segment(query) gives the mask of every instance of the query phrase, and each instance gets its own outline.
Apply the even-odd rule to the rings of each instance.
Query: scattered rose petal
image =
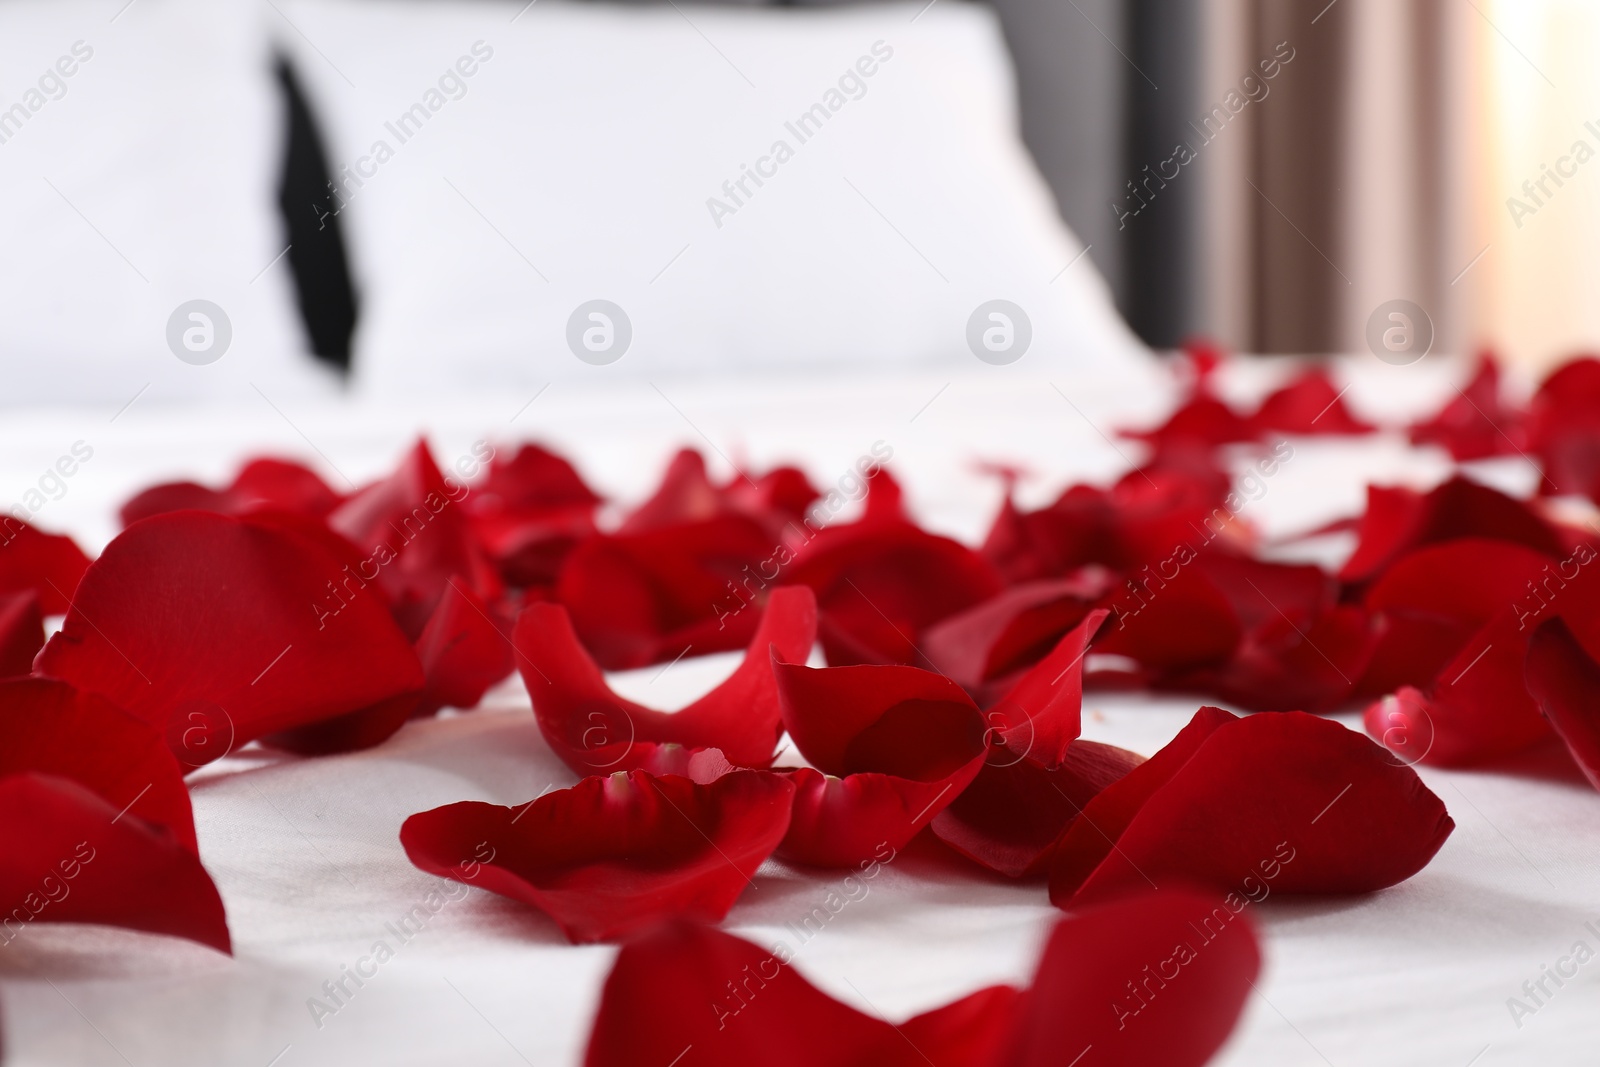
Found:
[[[1146,563],[1167,559],[1178,545],[1190,542],[1209,520],[1214,527],[1219,514],[1228,519],[1224,506],[1231,480],[1210,458],[1185,457],[1163,461],[1127,473],[1109,489],[1086,485],[1074,485],[1049,507],[1027,513],[1018,511],[1008,496],[980,551],[1012,583],[1063,576],[1093,563],[1121,571],[1134,571]],[[1222,524],[1223,535],[1232,541],[1238,524],[1230,520]]]
[[[1067,900],[1116,847],[1116,842],[1152,795],[1165,786],[1220,726],[1236,717],[1215,707],[1201,707],[1192,719],[1166,746],[1088,799],[1079,816],[1053,846],[1049,857],[1052,900]]]
[[[560,758],[581,775],[647,766],[657,745],[671,744],[694,748],[716,747],[735,765],[762,767],[769,765],[783,726],[771,661],[772,648],[781,656],[804,660],[815,641],[816,617],[812,594],[801,586],[774,590],[741,666],[723,683],[692,704],[676,712],[659,712],[616,696],[579,641],[565,610],[556,604],[533,604],[520,615],[513,636],[518,662],[542,734]]]
[[[801,754],[817,769],[838,777],[864,772],[884,773],[926,782],[941,781],[954,790],[957,776],[974,776],[985,753],[985,726],[976,705],[958,685],[943,676],[911,667],[870,665],[813,669],[774,657],[772,668],[776,679],[784,725]]]
[[[1376,428],[1351,414],[1343,400],[1344,391],[1336,389],[1324,367],[1313,366],[1267,397],[1250,421],[1259,434],[1334,435],[1359,435],[1371,433]]]
[[[1087,875],[1083,859],[1102,847],[1068,835],[1051,871],[1051,899],[1059,904],[1154,886],[1188,883],[1246,899],[1264,892],[1327,894],[1374,892],[1410,878],[1431,860],[1455,826],[1443,806],[1414,773],[1366,738],[1333,721],[1297,712],[1259,714],[1238,720],[1203,708],[1210,722],[1177,742],[1178,759],[1164,761],[1159,753],[1090,803],[1083,816],[1084,826],[1097,826],[1116,842]],[[1097,820],[1096,806],[1106,807],[1115,819]],[[1129,819],[1129,799],[1141,800]]]
[[[1539,388],[1530,403],[1526,427],[1528,449],[1540,458],[1545,468],[1540,490],[1548,494],[1582,494],[1592,500],[1600,500],[1600,359],[1586,357],[1573,360],[1553,372]]]
[[[911,1067],[911,1063],[887,1039],[901,1040],[890,1024],[843,1004],[814,987],[788,963],[793,950],[774,952],[713,928],[677,922],[647,933],[623,946],[605,983],[584,1061],[586,1067],[631,1067],[668,1063],[692,1050],[696,1067],[803,1067],[827,1064],[872,1064],[876,1067]],[[884,1059],[868,1058],[881,1046]]]
[[[790,827],[777,852],[780,858],[814,866],[848,868],[899,851],[949,803],[952,792],[964,788],[971,774],[925,781],[888,774],[862,772],[838,777],[805,768],[785,772],[796,787]]]
[[[1600,665],[1579,643],[1562,620],[1556,616],[1538,627],[1530,641],[1526,663],[1527,688],[1590,782],[1600,789]]]
[[[697,523],[682,524],[625,536],[595,536],[579,544],[565,560],[555,586],[556,599],[566,606],[585,648],[606,670],[626,670],[672,660],[690,650],[698,656],[743,647],[755,630],[758,609],[790,554],[749,517],[727,515]]]
[[[1506,541],[1558,558],[1564,555],[1562,544],[1550,524],[1521,501],[1457,475],[1424,495],[1408,488],[1369,486],[1367,506],[1358,528],[1358,546],[1338,575],[1346,583],[1360,583],[1375,579],[1402,556],[1425,545],[1472,537]]]
[[[794,786],[779,774],[739,770],[702,786],[686,778],[633,771],[589,778],[570,788],[549,793],[518,809],[475,802],[459,803],[410,816],[401,829],[401,841],[411,861],[420,869],[511,897],[547,913],[573,943],[622,938],[672,916],[719,922],[786,833]]]
[[[198,850],[189,795],[183,780],[183,770],[158,732],[98,695],[82,692],[63,682],[39,678],[17,678],[0,682],[0,776],[33,772],[70,779],[118,809],[166,830],[176,842],[194,853]]]
[[[317,517],[325,516],[337,506],[341,498],[312,470],[296,462],[268,457],[255,459],[246,464],[227,488],[216,490],[191,482],[167,483],[146,489],[125,503],[119,512],[124,527],[151,516],[181,510],[199,510],[238,516],[264,507]]]
[[[277,731],[320,724],[376,706],[398,705],[383,722],[390,734],[404,721],[425,681],[415,654],[381,600],[354,592],[345,601],[329,591],[344,577],[337,560],[317,544],[268,521],[190,511],[159,516],[137,523],[114,539],[86,573],[61,628],[39,655],[37,671],[102,695],[165,734],[178,760],[192,767],[223,755],[229,748]],[[382,740],[367,731],[356,731],[356,741]]]
[[[1052,651],[1024,673],[1007,693],[984,711],[984,718],[993,734],[1008,747],[1047,768],[1058,766],[1081,731],[1081,714],[1083,663],[1090,644],[1111,615],[1105,608],[1093,611],[1061,638]]]
[[[820,495],[801,471],[792,467],[782,467],[757,477],[739,471],[725,485],[715,485],[710,479],[701,453],[685,448],[673,457],[655,494],[626,517],[618,532],[627,535],[731,514],[742,515],[760,522],[774,538],[782,536],[785,525],[802,523],[807,509]]]
[[[508,584],[518,587],[553,585],[562,562],[577,543],[595,533],[594,511],[601,501],[566,459],[539,446],[525,444],[508,459],[496,453],[481,486],[464,501],[477,539]]]
[[[192,850],[169,832],[134,815],[122,814],[106,800],[75,781],[45,773],[19,773],[0,778],[0,914],[7,916],[6,933],[15,937],[15,921],[95,923],[185,938],[230,954],[231,944],[222,902],[211,879]]]
[[[41,610],[46,616],[64,613],[89,562],[88,558],[70,537],[46,533],[11,516],[0,516],[0,593],[31,591],[38,597]]]
[[[1443,670],[1506,605],[1519,604],[1522,615],[1534,612],[1544,602],[1531,594],[1534,581],[1543,581],[1557,566],[1557,560],[1518,544],[1477,538],[1465,538],[1420,548],[1398,559],[1366,592],[1362,604],[1382,620],[1382,632],[1361,689],[1367,693],[1386,693],[1405,685],[1429,687]]]
[[[991,986],[897,1024],[839,1002],[811,985],[793,966],[794,949],[783,942],[771,951],[714,929],[683,923],[664,925],[623,946],[605,983],[584,1061],[587,1067],[633,1067],[692,1056],[697,1067],[869,1065],[880,1067],[1105,1067],[1158,1064],[1168,1067],[1201,1067],[1232,1033],[1260,968],[1260,952],[1251,921],[1217,901],[1185,890],[1147,893],[1069,914],[1056,924],[1028,990]]]
[[[1511,607],[1506,607],[1484,626],[1440,669],[1433,684],[1424,689],[1401,687],[1398,700],[1383,699],[1366,710],[1365,727],[1373,738],[1393,740],[1391,747],[1401,759],[1444,766],[1467,765],[1502,759],[1549,737],[1550,729],[1525,688],[1523,669],[1531,629],[1522,629]]]
[[[1076,573],[1073,578],[1039,580],[1016,585],[962,613],[945,620],[926,631],[921,644],[933,668],[959,682],[983,704],[990,687],[1010,687],[1021,673],[1044,657],[1068,631],[1077,625],[1109,591],[1112,581],[1108,570],[1095,566]]]
[[[29,590],[16,593],[0,594],[0,678],[30,673],[35,658],[45,641],[43,622],[37,595]]]
[[[908,664],[920,658],[916,637],[927,628],[1000,592],[1003,583],[991,565],[975,552],[953,540],[929,533],[903,518],[870,513],[857,523],[824,528],[798,549],[785,581],[811,586],[818,598],[821,642],[830,665],[881,663]],[[875,484],[888,476],[881,473],[872,479]]]
[[[415,645],[426,679],[424,691],[412,715],[425,715],[447,706],[465,709],[476,707],[488,689],[508,676],[513,670],[512,644],[503,629],[510,629],[477,594],[453,580],[439,601]]]
[[[1003,1058],[991,1062],[1004,1067],[1066,1067],[1078,1056],[1077,1067],[1199,1067],[1209,1061],[1233,1031],[1255,986],[1262,962],[1258,939],[1242,901],[1220,901],[1188,890],[1169,889],[1158,892],[1141,891],[1115,902],[1075,910],[1055,926]]]
[[[688,778],[704,786],[740,768],[729,762],[720,750],[713,748],[690,748],[676,744],[667,743],[648,746],[646,756],[636,768],[658,777],[670,774]]]
[[[362,580],[379,584],[388,595],[395,618],[409,637],[418,637],[453,578],[467,585],[487,600],[497,599],[501,592],[500,581],[473,536],[470,520],[462,504],[471,491],[467,485],[442,473],[424,440],[419,442],[390,476],[356,491],[328,516],[328,524],[366,555],[357,572]]]
[[[1220,445],[1253,441],[1259,434],[1251,419],[1242,416],[1217,397],[1203,393],[1192,396],[1184,402],[1159,426],[1148,430],[1122,430],[1120,436],[1143,441],[1152,446],[1158,455],[1174,452],[1208,450]]]
[[[1191,549],[1186,556],[1175,557],[1177,565],[1163,569],[1170,578],[1148,567],[1127,584],[1128,588],[1109,602],[1117,617],[1103,635],[1096,651],[1127,656],[1154,672],[1186,670],[1221,664],[1233,656],[1243,637],[1243,627],[1230,597],[1200,568],[1184,565],[1195,560]]]
[[[982,866],[1013,878],[1041,875],[1050,849],[1095,796],[1145,761],[1142,756],[1117,747],[1079,739],[1070,745],[1060,766],[1051,770],[1001,745],[993,749],[975,780],[931,822],[933,833],[948,846]]]
[[[1410,427],[1410,440],[1417,445],[1435,444],[1446,448],[1456,461],[1467,461],[1515,453],[1524,447],[1524,413],[1507,407],[1501,399],[1499,368],[1492,354],[1484,353],[1480,358],[1472,378],[1465,388],[1459,389],[1436,415]]]

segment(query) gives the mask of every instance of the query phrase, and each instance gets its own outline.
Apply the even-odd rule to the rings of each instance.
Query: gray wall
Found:
[[[1124,233],[1119,233],[1110,205],[1124,180],[1125,60],[1118,50],[1127,51],[1126,0],[995,0],[1017,68],[1024,139],[1054,191],[1067,223],[1092,250],[1089,255],[1123,303]]]

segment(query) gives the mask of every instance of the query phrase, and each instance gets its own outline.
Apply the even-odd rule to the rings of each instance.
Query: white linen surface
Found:
[[[185,942],[99,928],[36,925],[0,951],[0,999],[12,1065],[578,1064],[612,947],[569,947],[541,914],[479,890],[449,905],[403,947],[385,930],[441,883],[409,866],[396,837],[407,814],[466,798],[514,804],[574,780],[540,740],[519,683],[494,692],[481,710],[412,725],[374,751],[307,760],[249,750],[199,774],[192,788],[203,859],[222,890],[237,951],[233,960]],[[974,459],[1025,461],[1038,475],[1023,488],[1030,504],[1047,499],[1069,480],[1109,479],[1125,462],[1103,433],[1160,414],[1171,390],[1077,377],[1048,381],[1001,367],[955,377],[606,392],[558,384],[537,399],[507,393],[431,411],[268,404],[182,417],[142,401],[110,423],[109,409],[19,416],[0,428],[0,490],[21,493],[75,439],[91,442],[95,454],[35,521],[77,533],[95,549],[113,532],[113,506],[150,480],[185,473],[224,477],[248,450],[286,450],[358,481],[382,472],[423,425],[446,462],[482,435],[502,444],[532,436],[566,447],[597,486],[628,501],[646,492],[675,444],[708,445],[756,465],[793,457],[825,487],[877,439],[890,444],[914,508],[932,526],[971,539],[982,534],[999,493],[971,469]],[[1274,897],[1251,910],[1265,933],[1267,972],[1220,1064],[1355,1067],[1592,1062],[1600,1025],[1591,1003],[1600,969],[1591,964],[1519,1029],[1505,1003],[1578,941],[1597,942],[1583,924],[1600,920],[1600,797],[1559,759],[1530,758],[1516,775],[1422,770],[1459,825],[1437,860],[1410,883],[1371,897],[1295,901]],[[820,987],[863,1009],[902,1018],[992,982],[1025,981],[1054,913],[1043,890],[904,857],[797,953],[798,967]],[[1389,437],[1346,444],[1304,441],[1244,513],[1273,535],[1303,530],[1360,507],[1367,477],[1430,484],[1449,470],[1441,454],[1409,451]],[[796,941],[786,925],[815,908],[839,879],[768,863],[732,911],[726,928],[760,942]],[[1084,736],[1151,753],[1182,727],[1196,700],[1089,694]],[[1427,407],[1448,391],[1452,367],[1391,368],[1368,358],[1351,368],[1350,400],[1369,414]],[[715,682],[737,657],[721,656],[617,677],[636,699],[676,707]],[[320,1029],[306,1002],[383,937],[399,951]],[[1520,461],[1479,467],[1500,485],[1528,487],[1532,477]],[[1241,376],[1240,391],[1256,390],[1274,368]]]

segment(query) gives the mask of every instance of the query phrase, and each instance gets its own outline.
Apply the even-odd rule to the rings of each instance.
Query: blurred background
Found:
[[[1073,44],[1065,56],[1021,33],[1012,36],[1024,87],[1024,125],[1072,225],[1090,242],[1126,316],[1145,340],[1161,347],[1203,331],[1242,351],[1327,353],[1360,349],[1367,316],[1386,299],[1408,298],[1428,309],[1445,351],[1491,346],[1512,363],[1541,367],[1594,344],[1599,326],[1595,301],[1598,184],[1582,165],[1600,146],[1600,94],[1591,52],[1600,35],[1600,9],[1579,0],[1077,0],[1063,4],[1002,0],[1001,11],[1047,9]],[[1144,188],[1148,173],[1170,177],[1175,146],[1189,145],[1197,157],[1178,179]],[[1295,58],[1269,83],[1255,65],[1285,41]],[[1074,102],[1064,115],[1049,100]]]
[[[1441,357],[1489,348],[1532,375],[1594,344],[1600,311],[1590,296],[1600,270],[1600,76],[1592,61],[1600,10],[1579,0],[936,0],[896,3],[588,3],[581,0],[8,0],[0,9],[0,346],[11,405],[308,396],[418,397],[467,386],[531,391],[554,380],[967,368],[995,299],[1023,313],[1012,355],[1048,372],[1104,372],[1202,335],[1240,352],[1292,356],[1362,352],[1378,309],[1406,300],[1426,318]],[[572,346],[604,335],[615,348],[599,361]]]

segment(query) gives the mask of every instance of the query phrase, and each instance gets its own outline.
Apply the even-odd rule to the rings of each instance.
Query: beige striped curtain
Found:
[[[1437,351],[1468,351],[1487,343],[1515,362],[1540,368],[1578,349],[1600,347],[1600,54],[1600,2],[1580,0],[1217,0],[1208,6],[1200,100],[1219,101],[1284,41],[1295,53],[1261,101],[1250,103],[1224,136],[1208,144],[1195,264],[1204,329],[1244,351],[1320,353],[1361,350],[1367,318],[1378,305],[1394,298],[1414,299],[1435,321]],[[1593,146],[1597,158],[1576,163],[1579,140]],[[1571,172],[1559,186],[1545,168]],[[1533,210],[1508,207],[1513,196]],[[1535,205],[1522,185],[1532,181]]]

